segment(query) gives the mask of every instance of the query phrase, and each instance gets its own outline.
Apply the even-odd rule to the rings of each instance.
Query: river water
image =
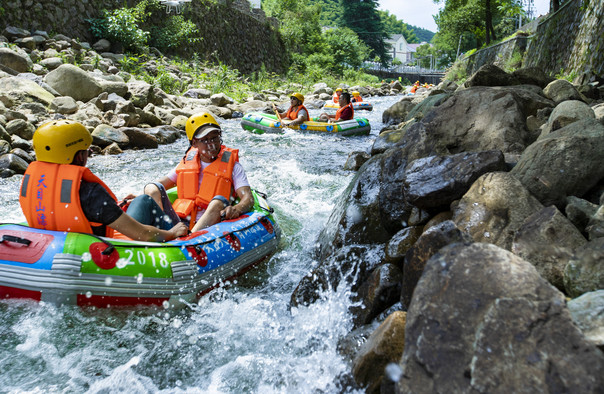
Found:
[[[374,112],[357,111],[356,115],[368,117],[372,125],[371,135],[355,137],[295,133],[256,135],[243,130],[237,119],[222,122],[225,145],[240,149],[240,161],[245,168],[252,187],[267,194],[283,233],[280,248],[268,262],[263,263],[236,281],[203,297],[198,303],[179,311],[169,311],[158,309],[112,310],[84,309],[13,300],[0,301],[0,391],[12,393],[120,392],[135,393],[159,392],[172,393],[327,393],[352,391],[339,377],[350,372],[350,366],[336,351],[337,342],[353,327],[347,310],[350,304],[350,289],[344,287],[327,291],[319,301],[309,307],[289,308],[290,296],[300,280],[318,263],[311,258],[311,252],[337,198],[347,186],[354,174],[342,168],[350,151],[368,151],[382,126],[382,112],[401,97],[370,98],[374,106]],[[130,192],[138,194],[146,183],[166,174],[183,155],[188,143],[184,137],[174,143],[155,150],[130,151],[116,156],[94,156],[89,161],[89,168],[104,180],[119,198]],[[18,204],[18,189],[22,176],[0,179],[0,216],[2,222],[20,222],[24,220]],[[311,116],[317,116],[319,111],[311,109]]]

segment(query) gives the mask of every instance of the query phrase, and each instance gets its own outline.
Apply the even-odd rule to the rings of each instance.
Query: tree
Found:
[[[397,19],[395,15],[391,14],[387,11],[378,10],[385,32],[390,35],[395,34],[402,34],[408,43],[420,43],[414,31],[409,29],[407,24],[402,21]]]
[[[390,60],[384,40],[388,37],[377,9],[378,3],[374,0],[341,0],[343,10],[341,23],[355,32],[359,37],[371,50],[371,56],[379,56],[381,64],[386,65]]]
[[[369,49],[350,28],[342,27],[335,29],[329,30],[324,33],[325,40],[329,48],[328,51],[333,61],[333,69],[340,75],[345,68],[353,68],[357,69],[361,67],[364,60],[368,59]]]

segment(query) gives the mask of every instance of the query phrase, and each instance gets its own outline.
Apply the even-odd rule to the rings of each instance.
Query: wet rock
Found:
[[[373,271],[366,281],[362,283],[353,301],[360,301],[362,305],[354,306],[350,309],[357,326],[369,323],[381,313],[399,301],[401,290],[402,271],[394,264],[385,263],[379,266]]]
[[[162,124],[162,120],[155,115],[154,113],[138,108],[136,108],[136,112],[139,117],[139,120],[141,124],[145,124],[154,127],[154,126],[158,126]]]
[[[404,351],[400,364],[403,374],[397,388],[398,392],[538,392],[546,388],[552,392],[597,392],[604,384],[604,354],[584,336],[573,322],[562,295],[539,276],[532,265],[511,253],[490,244],[453,244],[444,248],[428,262],[417,286],[407,316]]]
[[[406,118],[410,110],[414,108],[417,104],[413,102],[411,97],[404,97],[396,103],[383,112],[382,117],[382,122],[386,125],[397,124],[403,122]]]
[[[376,327],[372,324],[365,325],[352,330],[338,341],[337,348],[338,353],[344,357],[347,360],[351,362],[357,355],[363,345],[374,331]]]
[[[415,243],[422,233],[422,227],[418,226],[414,226],[410,227],[406,227],[395,234],[386,245],[385,250],[385,262],[396,264],[402,269],[404,257],[407,252]]]
[[[567,294],[572,297],[577,297],[589,292],[604,289],[604,270],[602,270],[602,261],[604,261],[604,238],[598,238],[588,242],[581,248],[577,250],[574,256],[569,262],[565,268],[564,275],[564,284]]]
[[[368,153],[360,151],[355,152],[351,152],[348,157],[346,162],[344,165],[344,169],[347,170],[358,171],[362,165],[370,159],[370,155]]]
[[[575,87],[569,82],[565,80],[555,80],[547,85],[544,89],[544,93],[546,97],[552,100],[556,105],[564,101],[569,100],[582,100],[581,96]]]
[[[476,242],[485,242],[492,243],[506,249],[510,250],[515,232],[519,229],[526,218],[544,208],[515,177],[509,173],[496,172],[483,175],[475,182],[453,210],[453,220],[461,230],[468,232]]]
[[[104,148],[110,145],[115,142],[119,146],[124,148],[128,146],[129,142],[128,136],[123,132],[108,125],[104,124],[99,124],[94,130],[91,134],[93,138],[93,144],[97,145]]]
[[[515,235],[511,250],[514,253],[534,265],[541,276],[558,289],[564,291],[563,279],[565,266],[572,257],[575,250],[588,242],[573,224],[553,206],[549,206],[528,217],[517,231]]]
[[[101,87],[92,76],[74,65],[68,64],[64,64],[49,73],[45,76],[45,82],[62,95],[71,97],[78,101],[85,102],[99,95],[102,91]]]
[[[367,393],[377,393],[384,375],[386,366],[390,363],[395,363],[399,361],[404,349],[405,343],[405,339],[406,313],[398,311],[391,314],[371,335],[367,340],[358,353],[353,362],[353,374],[356,382],[364,387]]]
[[[122,149],[119,146],[116,142],[114,142],[102,149],[101,153],[105,155],[115,155],[123,153]]]
[[[33,149],[31,140],[28,140],[24,139],[17,135],[11,135],[11,138],[10,143],[13,148],[19,148],[28,151],[32,151]]]
[[[598,290],[592,292],[586,293],[579,297],[571,300],[567,303],[571,316],[573,320],[581,330],[588,340],[592,342],[602,350],[604,350],[604,290]]]
[[[0,48],[0,65],[7,67],[19,73],[24,73],[28,71],[30,66],[31,60],[10,49],[6,48]]]
[[[567,196],[573,195],[580,197],[598,183],[604,176],[604,126],[592,119],[585,119],[571,124],[561,129],[555,131],[539,139],[525,150],[517,164],[510,172],[544,205],[554,204],[560,207],[564,205]]]
[[[405,171],[404,189],[408,202],[422,209],[437,208],[447,208],[451,202],[462,197],[477,178],[486,173],[506,170],[504,156],[501,151],[484,151],[486,152],[464,153],[442,157],[432,156],[415,160],[408,165]]]
[[[50,107],[51,110],[61,114],[71,114],[76,113],[78,109],[78,105],[76,101],[71,97],[67,96],[57,97],[51,102]]]
[[[588,239],[593,240],[599,238],[604,237],[604,204],[598,208],[598,209],[594,215],[590,218],[587,228],[586,226],[586,231],[588,234]]]
[[[24,174],[28,166],[27,162],[17,155],[12,153],[8,153],[0,156],[0,169],[7,169],[12,171],[17,174]]]
[[[451,221],[446,221],[431,227],[424,232],[407,252],[404,260],[401,299],[402,308],[406,311],[410,304],[415,288],[423,272],[427,261],[443,247],[450,244],[459,242],[467,244],[473,242],[472,238],[467,234],[463,232]]]
[[[187,116],[181,115],[177,115],[172,119],[171,126],[181,130],[185,130],[186,123],[189,117]]]

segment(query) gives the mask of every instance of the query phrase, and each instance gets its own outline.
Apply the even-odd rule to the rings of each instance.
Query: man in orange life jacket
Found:
[[[324,113],[320,114],[319,120],[323,122],[339,122],[347,120],[353,119],[354,115],[354,110],[350,101],[351,101],[350,93],[345,92],[340,95],[340,107],[337,111],[335,115]]]
[[[352,94],[353,95],[352,102],[362,102],[363,100],[358,91],[353,91]]]
[[[234,219],[251,210],[254,203],[250,186],[243,168],[238,160],[238,150],[222,146],[222,130],[213,116],[208,112],[193,115],[187,120],[185,130],[191,145],[182,160],[168,175],[161,178],[158,182],[149,184],[145,188],[145,194],[149,195],[167,215],[171,216],[170,212],[175,212],[181,220],[189,220],[189,228],[194,232],[224,220]],[[177,185],[178,197],[171,206],[165,191]],[[232,206],[231,201],[236,196],[241,200]]]
[[[187,234],[186,226],[179,224],[166,230],[139,223],[123,211],[117,204],[115,196],[108,187],[85,166],[89,155],[88,149],[93,141],[89,131],[81,124],[67,119],[45,123],[36,130],[33,137],[33,144],[37,159],[28,166],[22,181],[19,202],[30,227],[59,231],[81,232],[111,237],[114,229],[135,240],[150,241],[167,241]]]
[[[300,93],[296,92],[297,93],[293,93],[290,99],[291,106],[287,111],[279,114],[282,120],[282,123],[287,126],[298,125],[304,122],[309,120],[309,114],[307,109],[303,104],[304,100],[304,96]]]

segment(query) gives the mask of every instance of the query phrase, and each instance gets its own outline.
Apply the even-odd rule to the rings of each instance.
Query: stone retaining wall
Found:
[[[264,64],[267,70],[280,73],[287,69],[287,61],[283,41],[276,27],[279,22],[271,18],[266,18],[262,10],[251,10],[246,0],[194,0],[184,6],[183,15],[196,23],[203,39],[198,45],[175,49],[175,53],[185,56],[197,53],[201,59],[222,62],[236,68],[245,73],[256,71]],[[33,31],[42,30],[52,35],[59,33],[88,42],[95,42],[89,30],[90,24],[85,20],[100,17],[103,9],[113,9],[136,4],[137,0],[8,0],[0,5],[0,30],[7,26],[13,26]],[[158,24],[162,23],[164,15],[156,17],[153,22]]]
[[[532,55],[526,59],[525,66],[537,66],[553,76],[561,71],[566,74],[577,73],[579,83],[588,82],[592,76],[604,77],[604,0],[572,0],[565,3],[561,8],[538,25],[536,33],[526,51]]]
[[[467,75],[470,75],[484,64],[495,64],[503,68],[509,62],[516,51],[525,54],[522,67],[538,67],[553,77],[561,72],[566,75],[576,74],[576,83],[587,83],[596,76],[604,79],[604,0],[568,0],[558,11],[543,18],[538,24],[533,35],[527,38],[518,37],[478,51],[462,60],[466,65]]]

